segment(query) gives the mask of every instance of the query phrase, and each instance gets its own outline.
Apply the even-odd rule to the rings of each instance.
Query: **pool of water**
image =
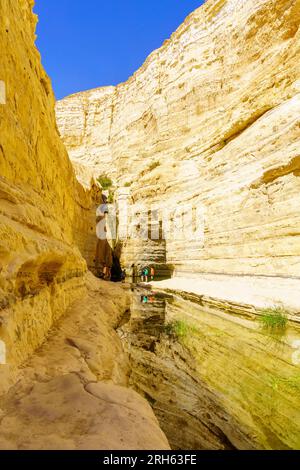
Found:
[[[148,399],[174,450],[175,449],[300,449],[300,369],[295,357],[296,350],[294,346],[300,338],[299,331],[290,326],[283,337],[272,337],[261,330],[259,322],[245,319],[224,311],[211,311],[196,303],[185,300],[179,296],[154,291],[135,285],[131,290],[131,314],[119,330],[119,334],[130,357],[131,365],[130,385]]]

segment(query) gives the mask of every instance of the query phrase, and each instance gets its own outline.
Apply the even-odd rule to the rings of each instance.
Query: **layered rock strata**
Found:
[[[225,0],[208,0],[202,7],[194,11],[163,46],[152,53],[141,68],[126,82],[116,87],[102,88],[70,96],[58,103],[56,108],[58,127],[72,159],[87,167],[97,175],[107,171],[121,187],[127,183],[131,192],[131,202],[144,203],[145,212],[154,207],[171,212],[171,219],[181,206],[188,212],[192,207],[203,209],[205,240],[197,239],[185,244],[181,236],[168,237],[165,248],[166,264],[172,266],[177,274],[186,276],[203,273],[292,276],[300,277],[299,239],[299,121],[300,99],[299,38],[300,0],[253,0],[247,1]],[[129,266],[133,257],[144,262],[157,262],[161,250],[149,243],[137,244],[135,240],[127,240],[122,259]]]
[[[92,202],[92,194],[84,190],[75,179],[73,169],[56,128],[54,110],[54,98],[50,82],[41,66],[39,54],[34,44],[36,19],[32,12],[33,1],[19,0],[15,2],[4,0],[0,7],[1,26],[0,30],[1,56],[0,78],[5,84],[5,103],[0,105],[0,321],[0,336],[6,347],[6,367],[8,372],[28,357],[43,341],[50,327],[64,312],[73,301],[84,293],[83,275],[86,271],[86,263],[79,250],[81,231],[87,231],[87,223]]]

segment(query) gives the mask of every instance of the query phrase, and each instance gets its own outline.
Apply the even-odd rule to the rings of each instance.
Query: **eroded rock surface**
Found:
[[[114,330],[119,324],[129,304],[128,298],[123,289],[98,280],[89,274],[85,281],[89,292],[79,301],[75,302],[52,330],[46,342],[18,372],[17,384],[10,389],[7,395],[0,397],[0,449],[164,449],[169,449],[168,443],[158,424],[149,404],[135,392],[128,389],[129,363],[119,338]]]

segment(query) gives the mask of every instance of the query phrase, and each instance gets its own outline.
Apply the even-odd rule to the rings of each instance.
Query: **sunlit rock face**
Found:
[[[87,191],[77,181],[66,150],[59,137],[55,121],[54,98],[50,82],[41,65],[40,56],[34,44],[36,19],[32,11],[33,1],[19,0],[15,2],[2,1],[0,7],[1,26],[0,31],[1,57],[0,158],[0,340],[4,342],[6,351],[6,366],[0,369],[7,377],[12,375],[12,369],[30,355],[43,341],[50,327],[65,311],[69,305],[86,291],[83,277],[88,267],[92,267],[96,248],[95,223],[95,209],[101,197],[101,191],[95,185]],[[1,385],[6,382],[2,376]]]
[[[285,0],[209,1],[192,13],[164,45],[151,54],[144,64],[127,82],[115,87],[94,90],[73,95],[58,103],[56,110],[59,129],[72,160],[85,166],[96,175],[107,171],[121,186],[129,183],[133,202],[144,202],[147,210],[153,205],[173,210],[180,205],[201,207],[205,216],[205,242],[197,241],[183,243],[181,239],[168,240],[165,248],[166,263],[174,266],[177,274],[215,273],[298,276],[300,272],[299,206],[300,202],[299,120],[300,100],[299,32],[300,2]],[[132,258],[156,261],[155,249],[148,243],[138,245],[128,240],[123,255],[125,263],[129,264]]]
[[[58,101],[56,105],[56,113],[59,130],[76,170],[77,177],[82,183],[88,186],[93,175],[98,176],[103,173],[113,173],[112,164],[112,153],[109,147],[109,143],[113,116],[113,100],[115,91],[115,87],[106,87],[71,96],[62,101]]]

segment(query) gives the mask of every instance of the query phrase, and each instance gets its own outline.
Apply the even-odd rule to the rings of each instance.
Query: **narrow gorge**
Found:
[[[300,0],[209,0],[193,12],[162,46],[153,52],[130,80],[119,85],[77,93],[55,103],[51,83],[42,66],[40,55],[35,45],[36,19],[33,0],[1,0],[0,7],[0,336],[0,449],[174,449],[225,450],[300,449],[300,64]],[[99,268],[126,269],[126,282],[118,284],[99,278]],[[140,282],[142,268],[155,268],[155,278]],[[97,239],[100,218],[106,234],[102,240]]]

